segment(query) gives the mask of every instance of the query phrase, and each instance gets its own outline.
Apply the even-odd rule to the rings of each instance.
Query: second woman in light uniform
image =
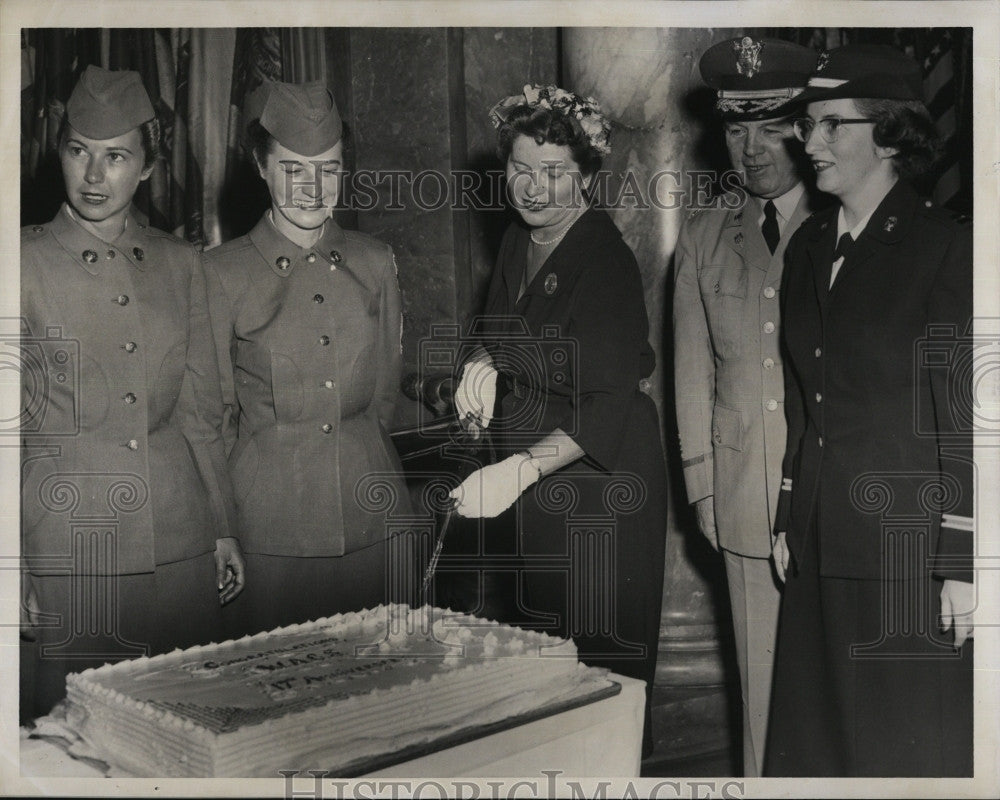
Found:
[[[212,310],[223,369],[223,398],[228,410],[227,438],[240,523],[250,573],[257,577],[257,590],[247,593],[237,632],[249,633],[386,601],[386,514],[405,512],[408,506],[399,461],[388,435],[400,376],[400,299],[391,247],[367,235],[341,229],[330,217],[338,198],[343,156],[342,123],[329,91],[322,84],[267,83],[257,97],[261,114],[250,117],[247,140],[260,175],[269,188],[272,205],[251,232],[206,254]],[[378,484],[395,496],[395,507],[387,512],[379,503]]]

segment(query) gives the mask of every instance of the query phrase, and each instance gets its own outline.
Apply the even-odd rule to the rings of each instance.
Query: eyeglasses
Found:
[[[813,130],[818,127],[821,136],[828,144],[837,141],[841,133],[841,126],[849,124],[872,123],[876,120],[868,118],[843,118],[829,117],[816,121],[807,117],[794,120],[793,129],[796,138],[803,142],[807,142]]]

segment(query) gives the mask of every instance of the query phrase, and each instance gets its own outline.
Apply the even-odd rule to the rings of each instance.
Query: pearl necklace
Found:
[[[541,246],[548,246],[555,245],[563,239],[573,225],[580,217],[583,213],[578,213],[561,231],[552,238],[548,240],[541,240],[536,237],[536,232],[532,231],[530,234],[531,241],[535,244]]]

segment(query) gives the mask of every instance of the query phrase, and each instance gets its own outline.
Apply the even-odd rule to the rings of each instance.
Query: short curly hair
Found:
[[[589,138],[577,120],[553,109],[541,107],[521,106],[513,110],[498,130],[497,156],[504,162],[508,160],[517,136],[526,135],[540,145],[548,143],[567,146],[583,174],[589,176],[597,173],[603,162],[603,155],[592,146]]]
[[[877,146],[894,148],[899,152],[892,158],[896,171],[900,177],[910,180],[922,178],[933,170],[943,152],[943,146],[932,119],[926,107],[922,102],[914,100],[905,101],[900,100],[860,98],[853,100],[860,114],[874,121],[873,138]]]

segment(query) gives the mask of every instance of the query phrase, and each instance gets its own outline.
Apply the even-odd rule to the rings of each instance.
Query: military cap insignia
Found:
[[[733,42],[733,48],[737,55],[737,59],[736,68],[738,73],[748,78],[752,78],[755,74],[761,70],[761,65],[760,52],[764,43],[755,43],[751,37],[746,36],[741,39],[739,43]]]
[[[822,71],[826,66],[829,60],[829,54],[825,51],[819,55],[815,69],[816,72]]]
[[[885,232],[889,232],[893,231],[899,219],[895,216],[890,216],[884,221],[883,229]]]

